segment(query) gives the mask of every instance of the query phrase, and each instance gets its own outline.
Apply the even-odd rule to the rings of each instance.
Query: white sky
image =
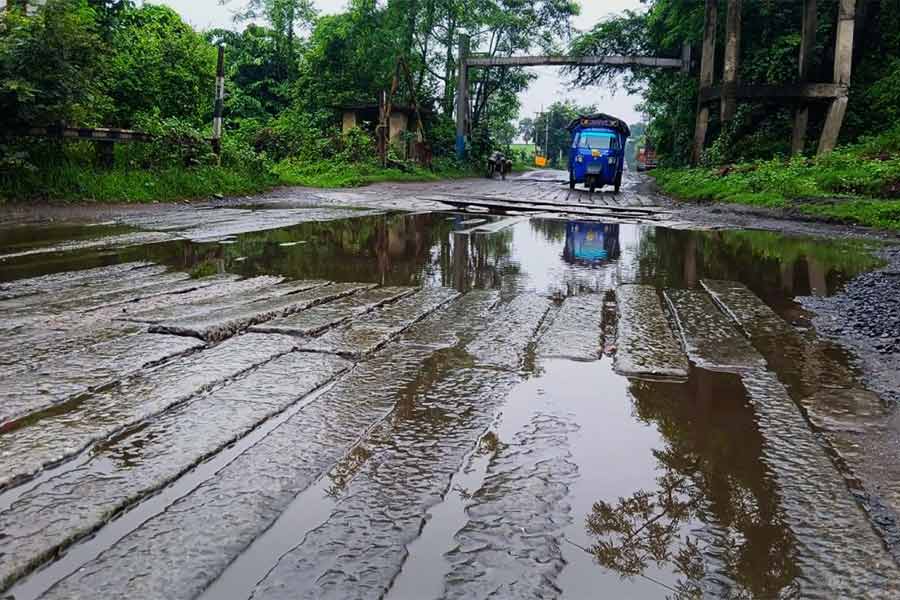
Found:
[[[596,104],[604,111],[615,115],[631,123],[640,121],[640,113],[634,109],[640,98],[625,95],[620,89],[614,97],[608,89],[596,87],[570,89],[560,74],[560,69],[549,67],[534,68],[539,77],[522,97],[521,117],[532,116],[540,110],[542,105],[548,105],[555,101],[569,99],[581,104]],[[204,29],[215,27],[234,27],[231,17],[232,10],[242,4],[241,0],[231,0],[229,5],[219,6],[219,0],[156,0],[156,3],[171,5],[188,21],[197,28]],[[626,9],[640,9],[640,0],[580,0],[582,14],[574,21],[576,28],[586,30],[607,15],[618,13]],[[325,14],[339,12],[344,9],[347,0],[314,0],[320,12]]]

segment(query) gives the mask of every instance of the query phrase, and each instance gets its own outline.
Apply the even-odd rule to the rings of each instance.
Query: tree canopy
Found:
[[[281,153],[304,152],[312,145],[310,135],[333,136],[338,120],[335,108],[347,104],[374,104],[391,83],[401,58],[409,65],[412,77],[399,79],[398,101],[414,97],[427,109],[429,137],[438,153],[452,151],[459,35],[469,35],[473,53],[496,58],[538,52],[585,55],[630,54],[678,57],[685,41],[698,49],[703,27],[703,3],[696,0],[644,0],[644,8],[605,19],[583,34],[573,32],[571,19],[579,13],[579,2],[562,0],[350,0],[342,13],[318,16],[311,0],[225,0],[242,26],[242,31],[215,30],[199,34],[168,7],[119,0],[48,0],[31,17],[14,8],[0,18],[0,125],[12,126],[60,123],[130,127],[151,119],[174,119],[202,131],[210,125],[216,44],[225,44],[227,69],[226,128]],[[896,0],[861,2],[850,107],[844,134],[846,141],[869,134],[900,117],[900,6]],[[644,97],[640,108],[649,116],[647,135],[668,162],[684,162],[689,155],[697,98],[696,75],[638,67],[626,69],[603,65],[571,69],[575,85],[599,84]],[[740,80],[767,84],[793,81],[799,47],[800,3],[764,2],[744,6]],[[472,123],[479,148],[487,149],[492,142],[507,143],[517,136],[540,140],[541,122],[519,122],[520,96],[535,76],[521,68],[474,69],[471,75]],[[713,121],[708,159],[712,162],[766,156],[787,151],[792,114],[787,107],[743,103],[731,128]],[[837,0],[822,0],[812,79],[825,81],[830,77]],[[567,143],[564,124],[580,107],[559,103],[548,111],[552,131],[549,155],[556,156]],[[822,110],[813,113],[813,127],[821,126]],[[313,132],[288,133],[302,124]]]

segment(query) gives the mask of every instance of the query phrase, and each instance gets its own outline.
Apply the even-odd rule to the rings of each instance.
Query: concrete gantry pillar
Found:
[[[835,48],[834,71],[834,83],[845,86],[849,86],[851,78],[857,0],[839,0],[839,12]],[[848,96],[844,94],[832,100],[819,142],[818,153],[820,155],[831,152],[837,144],[848,103]]]
[[[801,42],[798,69],[799,82],[806,82],[809,78],[809,70],[813,51],[815,47],[818,23],[817,0],[804,0],[801,31]],[[796,155],[804,152],[809,116],[809,107],[806,103],[796,109],[792,141],[792,153]]]
[[[470,39],[468,35],[460,35],[458,53],[458,77],[456,111],[456,155],[461,159],[465,157],[466,141],[469,131],[469,95],[468,66],[466,62],[470,51]]]
[[[728,0],[728,6],[726,20],[726,32],[723,80],[721,104],[721,118],[724,123],[734,118],[736,110],[736,91],[740,61],[741,32],[742,24],[742,0]]]
[[[705,21],[700,70],[700,92],[712,85],[714,76],[717,22],[718,16],[718,0],[706,0],[705,13]],[[699,162],[704,146],[709,123],[710,112],[708,107],[698,100],[698,108],[692,156],[692,160],[694,164]]]

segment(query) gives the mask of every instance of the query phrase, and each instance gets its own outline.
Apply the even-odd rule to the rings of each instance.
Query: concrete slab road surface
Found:
[[[630,173],[622,194],[571,191],[559,173],[542,170],[511,179],[375,186],[357,191],[283,190],[263,197],[196,205],[120,209],[101,227],[82,211],[69,239],[45,222],[22,217],[0,228],[0,561],[0,596],[18,600],[88,598],[195,599],[367,598],[387,600],[445,598],[900,598],[900,461],[888,441],[897,438],[896,411],[860,381],[851,356],[816,335],[796,298],[816,293],[822,303],[854,277],[878,266],[865,245],[834,240],[825,254],[819,240],[764,232],[694,230],[674,218],[670,204]]]

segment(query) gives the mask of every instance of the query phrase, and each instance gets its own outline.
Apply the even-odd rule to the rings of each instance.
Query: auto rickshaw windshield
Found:
[[[610,133],[585,131],[579,134],[577,143],[577,147],[581,148],[607,150],[608,149],[618,149],[618,142],[616,136]]]

